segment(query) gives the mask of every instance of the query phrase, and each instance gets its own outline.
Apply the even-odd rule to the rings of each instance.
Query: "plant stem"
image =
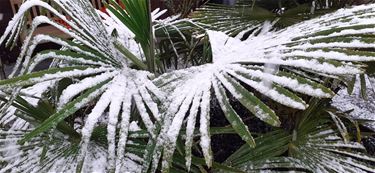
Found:
[[[137,65],[140,69],[145,70],[149,68],[140,60],[131,52],[120,44],[121,43],[115,42],[115,46],[122,54],[128,58],[136,65]]]
[[[155,51],[154,53],[155,46],[153,28],[153,23],[151,13],[151,1],[149,0],[147,0],[148,5],[148,9],[149,27],[149,48],[148,53],[149,51],[148,64],[148,68],[150,72],[155,73]]]

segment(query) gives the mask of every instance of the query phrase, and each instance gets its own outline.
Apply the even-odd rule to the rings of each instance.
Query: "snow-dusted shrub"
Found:
[[[373,171],[375,160],[363,152],[364,148],[360,143],[351,141],[345,126],[334,112],[323,109],[318,99],[332,98],[335,94],[327,83],[331,80],[340,81],[346,77],[365,73],[368,67],[366,63],[375,60],[374,45],[375,5],[360,6],[339,11],[276,31],[272,30],[274,22],[266,22],[258,27],[256,32],[243,41],[236,37],[231,37],[223,32],[204,30],[206,26],[193,20],[172,18],[155,20],[162,12],[149,13],[148,1],[124,0],[124,9],[114,1],[107,5],[109,14],[98,12],[85,0],[51,0],[52,6],[41,0],[26,0],[10,23],[0,41],[9,45],[16,41],[20,32],[27,28],[28,32],[13,72],[7,80],[0,81],[2,94],[1,125],[1,158],[4,162],[0,171],[27,172],[53,171],[62,172],[96,172],[154,172],[159,169],[165,172],[181,169],[198,172],[206,166],[225,171],[242,171],[282,168],[324,172],[359,171]],[[179,70],[164,69],[158,57],[161,51],[155,45],[156,40],[170,40],[172,52],[180,56],[184,56],[173,42],[175,36],[187,41],[186,35],[189,30],[195,31],[189,35],[197,38],[208,37],[212,61],[201,65],[195,65],[181,60]],[[213,163],[210,120],[211,100],[216,100],[232,128],[247,144],[231,157],[227,163]],[[230,100],[236,100],[257,118],[274,127],[275,131],[254,138]],[[291,134],[283,130],[279,115],[268,104],[267,99],[302,112]],[[34,6],[42,7],[65,21],[72,29],[67,28],[43,16],[36,17],[29,28],[24,23],[27,18],[27,11]],[[34,29],[42,24],[50,24],[74,39],[69,40],[47,35],[33,35]],[[60,50],[45,50],[34,55],[35,46],[47,42],[52,42],[62,46]],[[53,59],[50,68],[42,71],[34,71],[35,66],[47,59]],[[192,152],[198,145],[201,149],[204,160],[193,156]],[[288,157],[280,156],[288,150]],[[194,136],[200,141],[195,145]]]

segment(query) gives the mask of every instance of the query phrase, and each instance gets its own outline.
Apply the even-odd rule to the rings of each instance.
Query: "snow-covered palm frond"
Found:
[[[260,99],[257,94],[259,93],[280,104],[296,109],[304,110],[308,105],[295,92],[319,98],[330,98],[335,94],[328,88],[317,82],[308,79],[299,74],[310,73],[325,77],[338,78],[342,76],[353,75],[363,73],[366,66],[360,62],[375,61],[375,54],[363,48],[374,48],[374,41],[371,36],[375,33],[373,26],[374,22],[375,4],[364,6],[360,6],[349,9],[344,9],[322,17],[304,22],[276,32],[269,32],[270,23],[264,25],[260,34],[251,36],[245,41],[230,37],[224,33],[215,31],[207,31],[210,41],[213,59],[213,63],[167,73],[154,80],[157,86],[173,94],[169,94],[170,106],[165,118],[170,118],[170,127],[163,132],[161,138],[164,143],[164,168],[168,167],[168,162],[173,154],[178,135],[184,124],[186,124],[186,146],[187,164],[189,168],[190,150],[197,119],[199,117],[200,144],[208,166],[211,164],[211,159],[209,125],[210,100],[216,97],[224,114],[234,130],[253,148],[255,143],[248,129],[231,105],[230,98],[236,99],[254,115],[263,121],[273,126],[279,126],[280,122],[276,113]]]
[[[345,143],[337,134],[334,130],[330,129],[323,130],[318,128],[315,133],[311,133],[306,139],[297,139],[301,136],[298,136],[296,141],[290,143],[285,141],[292,140],[293,135],[288,135],[285,133],[272,134],[281,138],[275,140],[274,136],[269,136],[259,137],[259,144],[260,149],[248,149],[242,148],[243,155],[239,154],[228,164],[238,164],[245,171],[276,171],[280,169],[299,170],[305,172],[373,172],[375,169],[374,165],[375,159],[372,157],[362,153],[366,150],[361,143],[353,142]],[[271,141],[280,146],[268,150],[261,147],[266,146]],[[288,151],[289,156],[275,156],[273,155]],[[265,156],[259,155],[261,151]]]
[[[18,100],[22,99],[23,100],[24,100],[29,104],[33,106],[37,106],[40,99],[44,93],[54,86],[54,81],[45,81],[47,82],[43,82],[33,85],[33,86],[22,89],[20,92],[22,96]],[[26,130],[30,128],[30,123],[27,121],[23,119],[16,116],[15,117],[18,108],[14,106],[12,106],[5,110],[5,111],[0,120],[0,126],[5,127],[12,127],[17,129]],[[2,103],[3,104],[4,104],[8,101],[6,93],[4,93],[0,96]]]
[[[332,105],[338,109],[342,112],[346,112],[349,116],[348,118],[359,121],[362,124],[371,129],[375,131],[375,95],[374,91],[375,87],[374,82],[375,82],[374,78],[370,77],[365,77],[365,86],[368,92],[367,98],[363,98],[362,95],[361,84],[360,80],[356,80],[354,86],[353,92],[351,95],[344,89],[340,90],[337,94],[332,100]]]
[[[158,65],[160,71],[165,72],[178,69],[182,69],[190,66],[194,66],[204,64],[210,61],[210,57],[207,52],[209,52],[208,46],[209,44],[208,40],[204,33],[205,29],[201,23],[196,22],[191,19],[187,18],[181,18],[180,14],[175,16],[171,16],[165,19],[160,20],[156,20],[154,24],[155,31],[155,35],[158,39],[158,43],[157,46],[159,51],[157,57],[159,58]]]
[[[246,172],[259,171],[267,171],[290,170],[306,172],[373,172],[375,168],[374,166],[375,160],[372,156],[365,154],[365,148],[361,143],[348,139],[343,136],[340,127],[333,129],[332,123],[336,121],[331,118],[333,114],[324,108],[324,104],[314,101],[310,102],[311,106],[298,117],[305,120],[297,122],[295,130],[287,131],[284,129],[277,129],[261,135],[255,139],[257,146],[254,148],[244,145],[230,156],[224,163],[233,167],[240,168]]]
[[[67,140],[65,137],[58,134],[54,134],[49,136],[44,135],[34,138],[27,143],[22,145],[17,143],[18,140],[22,139],[23,135],[27,134],[30,130],[20,130],[13,128],[6,131],[0,131],[0,142],[2,146],[0,153],[0,157],[2,161],[1,166],[2,164],[1,172],[48,172],[52,171],[61,172],[76,172],[78,165],[80,161],[78,156],[81,147],[77,141],[69,141],[74,139]],[[84,172],[105,172],[108,167],[107,163],[109,158],[108,153],[99,143],[91,143],[87,153],[87,160],[82,168]],[[142,153],[140,153],[142,145],[131,140],[135,137],[134,133],[127,142],[127,149],[134,152],[124,152],[122,163],[125,164],[121,171],[140,172],[140,168],[142,161]]]
[[[3,172],[15,171],[22,172],[47,172],[51,171],[64,172],[73,172],[79,168],[86,172],[90,172],[95,171],[104,172],[114,166],[115,160],[114,156],[110,154],[111,149],[106,150],[103,146],[113,147],[114,143],[105,141],[111,141],[110,125],[102,126],[104,122],[100,122],[102,127],[96,127],[93,131],[91,136],[94,141],[90,142],[86,155],[86,160],[83,165],[78,164],[81,162],[80,156],[82,145],[80,145],[81,137],[74,129],[64,122],[60,122],[56,127],[57,131],[51,130],[48,135],[44,134],[32,138],[24,144],[17,143],[34,130],[34,126],[39,125],[39,121],[49,117],[54,111],[51,105],[48,105],[38,98],[37,99],[22,95],[25,99],[18,97],[12,105],[18,110],[12,114],[22,118],[29,117],[24,120],[18,119],[0,131],[0,143],[3,149],[0,152],[0,157],[3,162],[0,171]],[[139,138],[143,139],[148,137],[147,132],[146,133],[139,129],[136,122],[128,124],[128,132],[126,143],[127,152],[122,151],[121,161],[117,161],[119,167],[117,171],[125,171],[136,172],[140,170],[144,148],[144,144],[134,141]],[[46,82],[26,89],[38,92],[43,90],[44,86],[51,87],[50,82]],[[82,130],[80,126],[75,128]],[[107,118],[108,122],[112,118]]]
[[[204,27],[211,30],[220,31],[224,32],[229,35],[237,38],[244,39],[249,35],[255,35],[259,34],[262,28],[262,23],[266,21],[274,21],[274,28],[278,29],[286,27],[321,14],[315,11],[316,15],[312,14],[310,10],[315,8],[308,5],[310,4],[297,4],[297,6],[287,9],[283,7],[275,1],[260,1],[247,0],[243,1],[238,1],[233,5],[208,4],[199,8],[190,15],[190,17],[194,22],[198,22]]]
[[[297,146],[297,151],[291,155],[296,158],[303,161],[302,165],[306,168],[310,168],[310,170],[319,170],[324,172],[328,172],[331,170],[335,172],[364,172],[368,171],[371,172],[375,170],[373,164],[375,160],[373,157],[366,155],[362,153],[365,149],[362,144],[355,142],[345,142],[332,130],[328,130],[324,131],[320,131],[317,133],[311,135],[304,146]],[[306,155],[310,155],[310,158],[305,158]],[[315,162],[313,164],[308,162]]]
[[[200,24],[207,29],[218,31],[222,31],[231,36],[238,36],[238,38],[242,38],[243,35],[248,32],[252,32],[256,33],[262,27],[262,23],[267,20],[272,20],[276,17],[273,13],[267,10],[260,7],[255,7],[250,3],[244,5],[244,4],[232,6],[223,5],[215,4],[208,4],[203,6],[199,8],[195,11],[190,16],[194,22],[202,23]]]
[[[64,88],[62,92],[56,95],[56,111],[40,120],[30,131],[25,134],[20,142],[21,144],[34,139],[43,133],[55,128],[63,123],[65,118],[71,116],[77,111],[94,103],[93,108],[85,120],[81,133],[80,151],[76,160],[84,160],[91,152],[89,148],[91,144],[90,139],[95,128],[101,117],[108,115],[107,127],[108,155],[108,165],[107,170],[125,171],[126,166],[125,149],[129,132],[129,124],[131,120],[131,110],[132,106],[136,107],[143,125],[152,138],[154,135],[154,122],[161,120],[157,104],[164,96],[152,82],[153,74],[148,72],[132,69],[128,66],[134,64],[144,70],[148,68],[137,55],[150,54],[150,52],[144,52],[145,48],[141,50],[134,50],[134,42],[119,39],[130,39],[129,34],[133,33],[138,40],[140,35],[132,28],[118,30],[120,37],[111,36],[111,32],[117,28],[108,28],[108,23],[103,23],[103,19],[87,0],[53,0],[54,8],[41,0],[27,0],[20,8],[18,12],[10,22],[4,34],[0,39],[0,44],[7,40],[8,44],[18,38],[19,31],[24,27],[23,23],[30,8],[38,6],[50,11],[71,26],[71,30],[53,21],[45,16],[39,16],[35,17],[24,42],[14,70],[9,79],[0,81],[1,90],[11,94],[7,97],[9,104],[2,109],[8,113],[3,114],[1,118],[9,120],[6,116],[14,109],[9,105],[29,86],[35,86],[48,81],[59,82],[65,79],[70,79],[70,84]],[[47,35],[39,35],[33,36],[33,32],[40,24],[48,24],[54,26],[74,39],[73,41]],[[60,50],[47,50],[33,55],[36,46],[46,42],[53,42],[64,47]],[[49,69],[35,72],[34,67],[48,58],[54,61]],[[142,0],[142,8],[136,8],[139,16],[145,15],[147,20],[148,8]],[[119,140],[116,140],[116,131],[120,131]],[[128,42],[133,50],[125,48]],[[111,23],[110,18],[105,21]],[[117,17],[111,20],[119,20]],[[60,11],[64,11],[64,15]]]
[[[157,67],[159,50],[155,49],[155,42],[164,39],[169,41],[176,35],[185,42],[189,42],[184,32],[195,26],[201,32],[203,25],[190,19],[154,21],[159,14],[149,12],[149,1],[122,0],[125,10],[114,0],[105,5],[109,10],[108,15],[97,11],[85,0],[52,0],[53,7],[42,0],[26,0],[0,38],[0,43],[11,44],[25,27],[29,31],[23,45],[10,79],[0,81],[2,107],[1,124],[6,126],[4,146],[15,145],[3,150],[2,156],[6,166],[0,170],[4,172],[22,164],[17,171],[94,171],[98,165],[105,171],[120,172],[139,170],[155,172],[159,167],[160,156],[163,156],[162,171],[168,171],[170,167],[185,162],[188,171],[193,163],[200,169],[204,163],[210,167],[216,164],[212,160],[210,129],[211,101],[217,100],[220,108],[233,129],[247,144],[249,148],[261,145],[252,135],[233,105],[234,99],[262,121],[272,126],[280,126],[281,121],[269,104],[275,102],[293,109],[303,110],[308,107],[304,95],[320,98],[330,98],[335,94],[321,81],[328,78],[338,79],[364,73],[366,69],[366,62],[375,61],[375,53],[370,51],[374,46],[375,5],[360,6],[344,10],[301,23],[279,31],[271,31],[274,22],[263,23],[259,20],[237,27],[225,33],[210,30],[206,32],[210,45],[206,47],[212,54],[212,61],[201,61],[210,63],[192,67],[193,63],[181,64],[188,68],[163,74],[155,78],[156,72],[165,72]],[[361,157],[355,151],[364,150],[359,144],[348,142],[341,121],[332,115],[344,140],[332,135],[337,133],[313,124],[298,124],[298,129],[292,134],[280,132],[282,147],[272,151],[271,157],[291,149],[290,157],[267,161],[288,164],[292,166],[301,165],[309,170],[313,164],[320,165],[321,170],[346,170],[350,171],[373,170],[372,166],[358,159],[350,163],[340,158],[328,163],[347,163],[351,166],[323,165],[323,161],[315,160],[321,153],[326,162],[340,155],[344,159]],[[69,29],[44,16],[35,17],[30,27],[24,25],[28,9],[38,6],[48,10],[68,24]],[[33,35],[34,30],[42,24],[50,24],[74,39],[69,40],[47,35]],[[34,54],[35,47],[46,42],[53,42],[63,47],[59,50],[47,50]],[[204,158],[198,163],[192,152],[195,137],[199,137],[199,143]],[[35,66],[48,59],[54,60],[49,69],[35,72]],[[132,126],[141,128],[143,140],[132,140]],[[84,123],[73,128],[68,122],[68,117]],[[255,29],[245,41],[243,36],[234,38],[228,35],[240,35]],[[310,151],[315,154],[311,163],[302,156]],[[228,31],[220,22],[213,29]],[[173,52],[179,57],[182,53],[171,43]],[[371,162],[375,161],[363,155],[361,159]],[[161,39],[154,39],[159,32],[164,34]],[[329,132],[330,136],[325,136],[319,132]],[[302,155],[295,153],[296,149],[301,150]],[[176,155],[178,161],[170,163]],[[180,143],[185,142],[185,152]],[[8,158],[15,151],[18,155]],[[71,164],[65,168],[62,162]],[[16,135],[10,144],[7,140],[13,139],[12,135]],[[192,38],[197,33],[189,33]],[[206,37],[200,33],[199,39]],[[188,54],[195,49],[188,49]],[[175,153],[176,147],[180,153]]]

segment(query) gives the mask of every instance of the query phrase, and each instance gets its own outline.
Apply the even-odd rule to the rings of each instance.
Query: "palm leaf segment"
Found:
[[[17,38],[24,26],[28,10],[35,6],[43,7],[66,22],[73,29],[68,29],[44,16],[37,16],[32,23],[13,72],[8,80],[2,80],[0,84],[3,91],[11,91],[12,93],[9,97],[10,102],[3,110],[7,109],[23,88],[46,81],[52,81],[57,82],[64,78],[71,78],[75,81],[63,91],[56,106],[57,110],[54,114],[46,119],[24,136],[20,143],[28,141],[44,132],[54,128],[66,118],[95,100],[95,105],[90,114],[87,115],[87,119],[82,129],[82,138],[79,158],[84,159],[88,151],[90,138],[96,124],[101,116],[108,110],[108,152],[109,170],[116,168],[119,172],[124,168],[124,152],[129,129],[130,111],[132,104],[137,108],[141,119],[150,135],[154,137],[154,122],[160,120],[159,112],[156,101],[165,97],[150,80],[153,76],[149,72],[130,69],[128,66],[132,63],[140,62],[132,52],[124,48],[124,40],[108,39],[113,38],[107,30],[100,17],[88,1],[84,0],[53,0],[54,8],[42,0],[28,0],[20,7],[19,11],[10,22],[4,34],[0,39],[0,44],[6,41],[8,45]],[[75,39],[71,41],[47,35],[31,35],[40,24],[50,24]],[[53,42],[64,47],[60,50],[47,50],[32,56],[36,45],[47,42]],[[33,72],[35,66],[47,59],[53,59],[56,66],[44,71]],[[120,128],[120,135],[117,147],[122,148],[115,153],[116,140],[115,136],[118,123]],[[141,12],[148,14],[147,8],[138,8]],[[57,9],[64,11],[65,15],[61,14]]]
[[[255,33],[260,30],[264,21],[269,20],[275,19],[276,16],[271,12],[265,9],[255,6],[251,5],[247,5],[252,3],[248,1],[246,5],[242,4],[231,6],[215,4],[208,4],[203,6],[199,8],[190,15],[193,21],[199,23],[204,27],[208,29],[222,31],[231,36],[238,36],[240,39],[245,33],[253,31]]]
[[[297,109],[304,109],[308,106],[300,97],[291,91],[319,98],[328,98],[334,95],[332,91],[324,86],[301,75],[312,73],[327,77],[338,77],[363,73],[366,66],[359,62],[375,61],[375,54],[362,48],[374,48],[374,24],[375,4],[360,6],[349,9],[340,10],[335,13],[301,23],[276,32],[268,32],[268,28],[273,28],[266,23],[259,35],[250,37],[244,41],[230,37],[221,32],[213,31],[207,31],[211,44],[213,59],[213,63],[164,74],[156,79],[155,83],[167,92],[173,91],[170,96],[171,104],[166,118],[170,117],[170,127],[162,133],[164,144],[164,168],[168,168],[169,160],[171,159],[179,132],[186,120],[186,154],[187,166],[190,166],[191,148],[196,120],[199,114],[200,143],[207,165],[210,166],[212,157],[210,147],[209,121],[210,101],[214,96],[218,100],[221,108],[232,127],[248,145],[254,147],[255,143],[247,127],[233,108],[229,101],[232,96],[237,100],[253,114],[263,121],[273,126],[279,126],[280,122],[274,111],[244,86],[249,86],[254,90],[283,105]]]
[[[306,122],[302,128],[295,131],[291,134],[281,129],[270,132],[260,136],[255,139],[257,146],[256,148],[251,148],[245,145],[238,150],[227,159],[226,163],[234,167],[240,167],[244,172],[263,171],[276,171],[281,169],[296,170],[307,172],[373,172],[375,168],[373,164],[375,159],[368,155],[362,153],[366,150],[361,143],[355,142],[345,142],[339,135],[338,130],[332,129],[324,118],[316,114],[317,115],[313,115],[321,120],[315,119]],[[289,156],[282,156],[287,152]]]

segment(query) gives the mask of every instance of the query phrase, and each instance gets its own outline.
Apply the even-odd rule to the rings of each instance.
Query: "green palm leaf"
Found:
[[[131,150],[133,146],[126,146],[129,133],[129,125],[135,117],[140,119],[138,125],[143,127],[151,137],[155,135],[153,130],[155,122],[160,120],[158,104],[165,95],[149,80],[154,76],[150,73],[131,69],[132,63],[143,69],[153,71],[148,67],[144,67],[140,57],[136,56],[136,50],[125,48],[126,42],[111,36],[106,23],[89,2],[84,0],[74,1],[65,1],[57,0],[53,1],[53,7],[44,1],[38,0],[32,0],[24,3],[7,28],[4,34],[0,39],[0,43],[14,41],[18,36],[17,30],[24,26],[22,22],[27,16],[28,10],[37,6],[44,8],[65,21],[72,29],[68,29],[42,15],[34,18],[33,23],[27,36],[10,79],[1,81],[1,88],[5,91],[12,91],[8,99],[10,104],[3,108],[7,116],[18,111],[11,106],[12,101],[29,86],[46,81],[52,81],[58,84],[60,92],[55,93],[53,86],[44,92],[52,95],[49,99],[53,98],[57,112],[46,117],[33,127],[29,127],[23,138],[18,142],[26,144],[33,140],[56,128],[58,124],[65,123],[68,118],[77,118],[75,113],[94,104],[93,112],[81,115],[89,120],[83,124],[78,152],[75,152],[76,161],[83,164],[75,164],[65,170],[82,169],[86,171],[93,169],[90,140],[100,138],[97,134],[97,121],[108,112],[110,121],[108,127],[108,150],[110,162],[108,169],[118,171],[127,169],[125,146]],[[141,36],[146,32],[151,32],[150,18],[146,1],[128,1],[128,12],[137,23],[142,22],[139,28],[128,28]],[[40,24],[48,24],[53,26],[72,37],[74,41],[43,35],[31,36]],[[60,50],[47,50],[34,55],[35,46],[45,42],[52,42],[64,47]],[[36,66],[47,59],[52,59],[51,68],[43,71],[32,72]],[[148,36],[141,39],[148,44],[142,46],[153,52],[143,52],[149,56],[154,54],[150,44],[154,40]],[[57,164],[49,162],[45,164],[38,164],[33,169],[43,171],[55,168],[48,166]],[[68,78],[72,80],[66,86],[59,86],[60,82]],[[117,129],[121,132],[119,141],[115,140]],[[139,114],[135,114],[130,109],[135,106]],[[122,149],[118,151],[113,150],[114,146]],[[10,166],[14,160],[7,160]],[[143,26],[149,26],[145,31]],[[64,14],[58,12],[64,10]],[[4,167],[4,171],[9,169]],[[32,157],[28,156],[26,160]]]

